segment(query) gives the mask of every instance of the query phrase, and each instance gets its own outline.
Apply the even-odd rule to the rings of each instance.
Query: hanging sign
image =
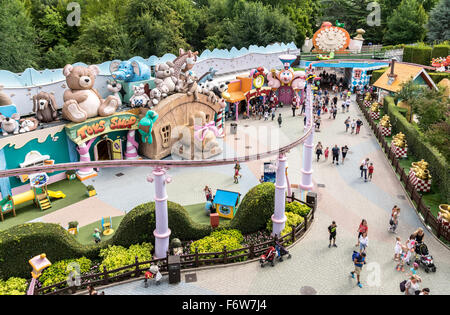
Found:
[[[122,112],[106,117],[98,117],[90,119],[82,123],[65,125],[66,133],[71,140],[78,145],[88,141],[101,135],[116,131],[131,130],[137,130],[139,126],[139,116],[129,112]]]

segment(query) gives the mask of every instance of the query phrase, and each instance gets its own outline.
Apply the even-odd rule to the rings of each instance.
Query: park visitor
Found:
[[[329,235],[329,246],[327,247],[331,248],[331,246],[337,247],[336,242],[336,230],[337,226],[335,221],[332,221],[332,224],[328,227]],[[333,245],[332,243],[333,241]]]

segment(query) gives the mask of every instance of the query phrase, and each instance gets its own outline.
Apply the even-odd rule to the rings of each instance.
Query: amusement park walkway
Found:
[[[290,249],[292,258],[272,267],[261,268],[257,262],[212,269],[186,272],[197,274],[197,281],[193,283],[185,283],[184,275],[179,285],[169,285],[166,278],[163,284],[145,289],[141,280],[105,288],[105,294],[143,295],[148,294],[187,294],[191,295],[214,294],[300,294],[300,289],[305,286],[311,287],[319,294],[400,294],[399,283],[406,278],[406,274],[394,270],[393,253],[396,235],[387,232],[390,211],[394,204],[398,205],[402,210],[397,234],[404,242],[409,235],[419,227],[423,227],[426,234],[424,240],[435,260],[438,272],[428,274],[420,267],[418,274],[423,280],[420,288],[429,287],[432,294],[450,294],[450,251],[435,239],[422,224],[401,186],[366,122],[357,136],[345,132],[344,121],[348,116],[364,118],[354,102],[349,113],[338,113],[336,120],[330,120],[327,113],[322,118],[321,132],[315,134],[315,143],[320,140],[325,147],[336,144],[340,147],[347,144],[350,150],[344,165],[332,165],[330,161],[313,162],[315,189],[319,196],[318,209],[314,224],[302,240]],[[367,249],[367,265],[363,268],[362,277],[363,288],[359,288],[349,274],[353,269],[351,258],[352,252],[356,247],[357,228],[363,218],[369,222],[369,245]],[[282,137],[292,140],[302,133],[303,117],[292,117],[291,109],[282,109],[284,120]],[[290,183],[299,183],[300,179],[301,157],[302,147],[298,147],[288,154]],[[365,183],[360,177],[359,167],[361,160],[367,157],[374,163],[375,169],[373,181]],[[255,179],[259,177],[257,165],[247,165],[244,172],[249,178],[253,169],[254,178],[242,179],[241,193],[245,194],[246,190],[255,184]],[[337,248],[328,248],[328,235],[327,228],[333,219],[337,222]],[[230,179],[222,180],[221,184],[231,180],[232,165],[228,169],[222,168]],[[189,179],[172,174],[176,181],[180,180],[188,185]],[[259,121],[254,124],[269,124],[278,129],[276,123]],[[238,129],[243,130],[243,124],[253,124],[246,121],[239,124]],[[168,184],[169,196],[177,192],[170,190]],[[191,169],[192,175],[199,170]]]

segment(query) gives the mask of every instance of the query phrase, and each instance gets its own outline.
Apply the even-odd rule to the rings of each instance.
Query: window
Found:
[[[162,145],[164,148],[168,148],[170,144],[171,134],[171,128],[170,124],[168,124],[161,128],[161,132],[162,140]]]

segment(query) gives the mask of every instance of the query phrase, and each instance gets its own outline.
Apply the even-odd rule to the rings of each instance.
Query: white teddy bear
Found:
[[[150,101],[150,100],[149,96],[145,93],[145,88],[143,84],[133,86],[134,93],[132,97],[130,99],[130,103],[131,107],[138,107],[142,106],[143,107],[147,106]]]
[[[154,106],[158,105],[162,98],[162,93],[160,89],[159,88],[155,88],[150,91],[150,97],[152,105]]]

